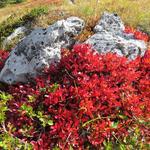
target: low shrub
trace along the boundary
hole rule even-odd
[[[6,6],[8,4],[16,4],[14,3],[18,4],[16,3],[21,3],[25,1],[26,0],[1,0],[0,3],[0,8],[2,8]]]
[[[134,28],[127,26],[126,25],[124,32],[128,34],[128,33],[132,33],[133,34],[135,39],[140,40],[142,40],[146,42],[149,42],[150,38],[148,35],[148,34],[145,33],[137,30]]]
[[[15,3],[20,3],[25,2],[25,0],[15,0]]]
[[[48,13],[48,7],[42,6],[43,7],[38,7],[31,10],[27,15],[23,16],[23,20],[26,22],[29,22],[34,20],[35,18]]]
[[[11,86],[1,85],[1,91],[11,95],[11,99],[7,103],[8,108],[6,112],[5,127],[7,131],[9,130],[12,135],[21,141],[25,141],[32,145],[35,150],[44,149],[97,149],[101,148],[120,149],[146,149],[148,148],[150,113],[150,90],[150,51],[147,51],[144,57],[140,57],[135,60],[130,62],[125,58],[110,53],[103,55],[96,53],[87,45],[76,45],[72,51],[62,50],[62,58],[58,66],[51,66],[50,68],[46,68],[42,77],[36,78],[35,83],[21,84],[13,85]]]
[[[8,4],[2,1],[0,1],[0,8],[2,8],[6,6]]]

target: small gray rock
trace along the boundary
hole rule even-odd
[[[95,33],[101,32],[105,30],[105,31],[110,32],[112,32],[114,34],[122,34],[122,32],[123,32],[125,28],[123,23],[121,19],[118,15],[114,13],[115,14],[111,14],[107,12],[104,12],[104,13],[101,18],[97,25],[96,25],[94,29]]]
[[[143,41],[134,39],[133,34],[128,34],[124,33],[124,30],[125,28],[123,23],[119,16],[116,14],[112,14],[105,12],[101,18],[101,19],[98,24],[94,27],[95,34],[89,38],[86,42],[87,43],[92,45],[93,49],[97,50],[100,53],[104,53],[112,52],[117,54],[120,56],[124,56],[128,58],[129,60],[133,60],[138,56],[143,56],[146,50],[146,43]]]

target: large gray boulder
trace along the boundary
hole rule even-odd
[[[97,50],[99,53],[103,53],[104,54],[110,52],[112,52],[117,54],[120,56],[124,56],[131,60],[135,59],[138,56],[143,56],[146,50],[146,43],[143,41],[134,39],[132,34],[128,34],[124,33],[125,26],[120,18],[117,14],[111,14],[107,12],[105,12],[102,16],[98,24],[95,26],[94,30],[95,34],[89,38],[86,42],[87,43],[92,45],[93,49]]]
[[[74,44],[75,41],[74,41],[73,37],[79,34],[82,30],[84,26],[84,21],[76,17],[70,17],[69,19],[63,20],[58,21],[52,25],[45,29],[41,28],[35,30],[31,32],[31,34],[24,38],[11,52],[3,68],[0,73],[0,81],[10,84],[13,84],[17,82],[27,82],[29,78],[36,77],[41,72],[44,67],[49,66],[52,64],[56,65],[59,61],[61,58],[61,48],[65,48],[70,47]]]

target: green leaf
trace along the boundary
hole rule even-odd
[[[59,88],[59,84],[56,83],[48,89],[48,92],[54,92]]]
[[[0,123],[4,122],[6,118],[5,115],[5,114],[8,110],[7,103],[11,98],[12,100],[12,96],[4,92],[0,92]]]
[[[69,150],[74,150],[72,146],[70,144]]]
[[[60,150],[60,148],[56,147],[55,147],[51,150]]]
[[[119,122],[112,122],[111,127],[112,128],[117,129]]]
[[[46,88],[40,88],[40,92],[46,92]]]
[[[32,107],[25,104],[24,103],[21,107],[22,110],[26,111],[27,115],[30,117],[35,117],[36,116],[35,112],[34,112]]]
[[[43,114],[41,111],[38,111],[36,116],[41,122],[43,127],[47,126],[45,125],[51,125],[49,126],[53,125],[53,120],[50,120],[50,116],[44,115]]]
[[[6,102],[11,99],[12,99],[12,96],[4,92],[1,92],[0,95],[0,100],[2,100]]]
[[[34,102],[36,99],[34,95],[28,95],[28,101],[30,102]]]
[[[112,150],[112,142],[108,142],[104,141],[103,143],[105,148],[105,150]]]
[[[120,144],[119,146],[120,150],[126,150],[126,146],[124,144]]]
[[[128,117],[122,114],[117,115],[122,119],[128,119]]]
[[[54,125],[53,120],[48,120],[47,124],[51,126]]]

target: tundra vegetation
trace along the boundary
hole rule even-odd
[[[43,71],[44,76],[39,76],[31,83],[20,83],[13,85],[8,85],[4,83],[0,83],[0,148],[4,150],[45,150],[49,149],[56,150],[64,150],[89,149],[96,150],[100,149],[113,150],[145,150],[150,149],[150,65],[150,52],[149,47],[144,56],[139,57],[129,62],[126,57],[120,57],[115,54],[109,53],[105,55],[96,53],[88,44],[78,44],[71,49],[73,50],[62,49],[62,59],[58,65],[47,68]],[[0,16],[3,15],[2,22],[0,19],[0,45],[2,49],[3,40],[12,33],[17,27],[24,26],[30,31],[38,27],[46,27],[60,19],[72,16],[77,16],[81,18],[86,22],[86,26],[80,35],[76,37],[80,42],[84,42],[87,38],[93,34],[93,28],[104,11],[115,12],[122,18],[126,25],[125,33],[133,33],[135,38],[144,41],[148,43],[150,39],[150,0],[88,0],[76,0],[75,4],[71,4],[66,0],[62,1],[42,2],[43,7],[39,1],[35,2],[28,0],[20,4],[21,10],[14,12],[18,4],[13,4],[23,1],[8,1],[6,6],[0,9]],[[20,39],[15,39],[5,50],[0,50],[0,71],[3,67],[5,62],[8,57],[11,50]],[[7,9],[12,9],[13,14],[4,14]],[[29,2],[31,8],[25,6]]]

